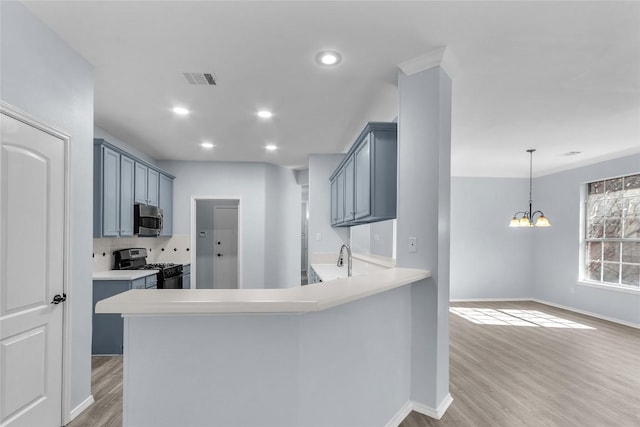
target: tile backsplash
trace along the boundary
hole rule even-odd
[[[113,269],[115,260],[113,255],[113,251],[121,249],[132,248],[143,248],[147,249],[147,263],[189,263],[191,254],[190,249],[190,235],[186,234],[177,234],[170,237],[147,238],[143,237],[103,238],[93,238],[93,272],[109,270]]]

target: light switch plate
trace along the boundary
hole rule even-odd
[[[408,252],[410,253],[414,253],[418,252],[417,238],[415,237],[409,237],[408,240]]]
[[[316,234],[316,241],[320,241],[321,239],[321,234],[322,233],[318,232]]]

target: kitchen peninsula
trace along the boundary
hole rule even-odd
[[[124,317],[124,426],[222,425],[227,426],[374,426],[397,425],[412,408],[412,387],[425,379],[414,366],[421,359],[432,325],[423,320],[429,288],[434,286],[428,270],[391,268],[371,273],[290,289],[184,290],[132,290],[98,302],[97,313],[122,313]]]

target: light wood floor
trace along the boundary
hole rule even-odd
[[[640,427],[640,330],[531,302],[493,303],[455,303],[450,306],[468,308],[536,310],[596,329],[585,329],[475,324],[455,314],[450,314],[450,390],[454,401],[440,422],[413,412],[402,422],[401,427],[447,426],[500,427],[537,426],[580,427]]]
[[[575,427],[640,427],[640,330],[627,327],[532,302],[495,303],[453,303],[452,307],[504,310],[530,310],[515,316],[524,317],[537,311],[595,329],[476,324],[455,314],[450,314],[450,389],[454,401],[442,419],[438,421],[414,412],[403,421],[401,427],[452,426],[467,427]],[[96,402],[71,423],[68,427],[120,427],[122,423],[122,357],[94,357],[92,361],[92,391]],[[532,323],[509,317],[517,323]],[[497,320],[488,316],[490,322]]]
[[[68,425],[68,427],[122,427],[122,394],[123,368],[121,356],[92,356],[92,392],[95,402]]]

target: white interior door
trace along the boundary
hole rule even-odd
[[[0,290],[0,423],[3,427],[34,426],[60,426],[62,422],[62,350],[63,304],[51,304],[54,295],[63,295],[65,243],[65,141],[3,113],[0,116]]]
[[[214,288],[219,289],[234,289],[238,287],[238,210],[237,206],[215,206],[214,211],[214,265],[213,269],[214,277]]]

